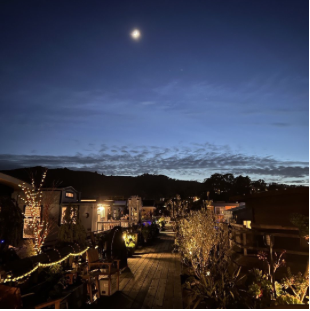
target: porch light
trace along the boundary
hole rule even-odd
[[[100,211],[106,208],[101,204],[98,204],[98,210],[100,210]]]

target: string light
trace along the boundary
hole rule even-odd
[[[18,281],[19,280],[31,274],[35,271],[40,267],[50,267],[58,264],[69,258],[70,256],[75,257],[83,255],[89,248],[88,246],[86,249],[78,253],[71,253],[67,255],[63,258],[55,262],[49,263],[38,263],[36,267],[24,274],[20,276],[12,278],[12,276],[10,275],[5,279],[4,279],[3,283],[12,282]]]
[[[37,265],[37,266],[28,272],[23,275],[13,278],[12,279],[10,274],[6,279],[5,279],[3,283],[9,282],[16,281],[25,277],[31,274],[38,269],[40,264]]]
[[[18,185],[24,193],[25,198],[20,198],[25,202],[26,206],[29,211],[30,217],[28,222],[29,226],[33,231],[34,241],[34,248],[38,255],[41,253],[41,249],[47,236],[48,232],[48,225],[49,225],[48,221],[44,218],[48,217],[48,215],[42,215],[43,220],[41,220],[40,214],[40,210],[43,193],[41,189],[44,183],[46,176],[47,170],[42,175],[41,182],[38,188],[35,187],[35,181],[32,177],[31,188],[26,187],[25,182]]]

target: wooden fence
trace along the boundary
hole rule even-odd
[[[242,225],[234,224],[227,225],[223,223],[223,226],[227,231],[229,242],[231,247],[235,246],[243,250],[244,256],[248,255],[248,250],[272,252],[272,251],[279,252],[283,251],[285,249],[288,254],[300,255],[305,256],[309,256],[309,251],[303,250],[303,247],[306,243],[302,237],[298,233],[294,234],[290,233],[283,233],[263,231],[255,229],[249,229]],[[263,229],[270,230],[279,230],[278,226],[268,226]],[[292,228],[288,228],[282,227],[281,230],[292,230]],[[287,242],[285,246],[285,241]]]

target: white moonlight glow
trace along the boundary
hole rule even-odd
[[[140,38],[141,34],[139,30],[137,29],[136,29],[131,32],[131,36],[134,40],[138,40]]]

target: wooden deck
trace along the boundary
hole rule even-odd
[[[181,279],[180,280],[181,268],[180,260],[178,254],[172,253],[173,234],[166,232],[162,232],[152,246],[142,248],[135,253],[134,257],[128,259],[128,268],[120,275],[120,291],[109,297],[102,297],[90,307],[95,308],[118,308],[122,309],[127,308],[154,308],[159,309],[163,308],[172,309],[179,309],[183,307],[182,304]]]

